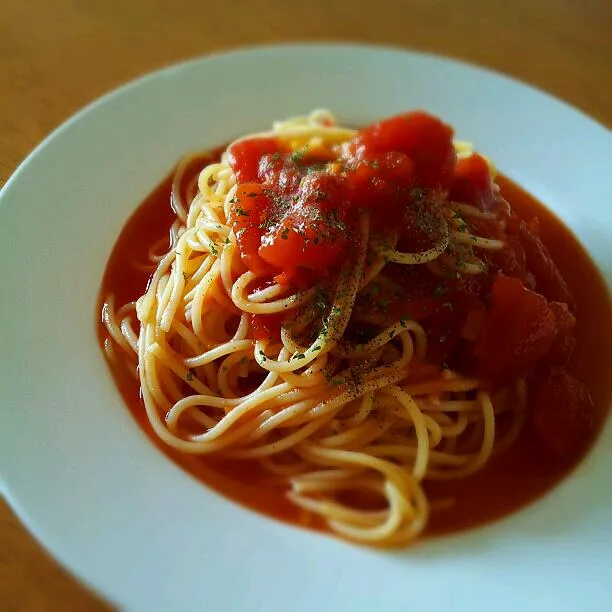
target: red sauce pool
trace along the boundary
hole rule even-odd
[[[612,398],[612,312],[610,296],[602,278],[587,254],[569,229],[538,201],[505,177],[499,176],[497,180],[505,197],[519,216],[527,220],[537,215],[540,222],[540,234],[577,300],[576,346],[568,371],[588,387],[596,409],[596,431],[600,431],[609,410]],[[552,458],[533,440],[528,428],[524,428],[516,442],[508,451],[492,459],[482,471],[465,479],[425,484],[425,489],[430,499],[453,497],[454,503],[452,510],[432,512],[426,535],[456,532],[501,518],[539,498],[562,479],[580,462],[583,454],[561,461]],[[291,504],[281,492],[259,484],[265,475],[254,462],[234,462],[177,453],[160,442],[151,429],[141,402],[138,384],[118,367],[110,369],[129,411],[160,450],[196,478],[225,496],[245,506],[280,520],[313,528],[324,529],[317,519],[307,519],[303,511]],[[114,292],[117,306],[136,299],[144,292],[150,275],[128,264],[137,261],[146,261],[149,247],[167,235],[174,216],[170,206],[171,177],[168,177],[148,196],[126,223],[111,253],[101,287],[99,307],[103,296]],[[209,160],[203,158],[194,162],[189,170],[192,176]],[[98,335],[101,346],[106,336],[104,325],[98,322]]]

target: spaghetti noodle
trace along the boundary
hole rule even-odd
[[[330,112],[316,111],[307,116],[275,123],[271,132],[247,136],[233,143],[186,188],[182,179],[189,157],[178,167],[171,195],[176,216],[167,253],[154,244],[150,252],[151,278],[144,296],[117,308],[113,294],[104,297],[103,320],[109,335],[104,346],[110,361],[123,364],[139,382],[146,416],[158,438],[179,452],[258,462],[269,475],[269,487],[283,489],[294,504],[323,519],[332,531],[349,540],[375,545],[405,545],[425,530],[432,507],[422,486],[425,481],[461,479],[482,469],[493,455],[511,447],[528,417],[528,378],[536,367],[562,366],[573,324],[562,328],[561,319],[571,322],[571,295],[555,310],[537,290],[546,283],[527,269],[520,225],[494,183],[495,168],[464,143],[452,142],[450,128],[423,113],[413,113],[357,131],[338,126]],[[508,318],[510,329],[532,334],[530,347],[499,348],[495,336],[501,316]],[[501,313],[506,299],[512,301],[517,316]],[[558,278],[557,294],[568,289]],[[538,329],[524,327],[536,317]]]

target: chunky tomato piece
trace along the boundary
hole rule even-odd
[[[250,314],[251,328],[254,340],[271,341],[276,341],[280,339],[281,326],[285,318],[285,313],[280,314],[262,315]]]
[[[367,159],[377,155],[392,152],[400,152],[405,154],[413,161],[415,184],[421,187],[439,187],[448,188],[452,182],[456,159],[456,155],[452,140],[453,130],[438,119],[422,111],[414,111],[383,120],[361,130],[347,148],[349,156],[361,159]]]
[[[253,182],[259,181],[259,167],[261,158],[266,155],[283,155],[288,152],[286,145],[274,138],[254,138],[236,142],[229,147],[228,152],[229,162],[235,174],[238,183]]]
[[[262,228],[271,212],[271,202],[262,185],[255,183],[245,183],[238,187],[230,212],[230,219],[236,238],[242,260],[249,269],[257,274],[271,273],[272,269],[259,257],[258,252],[261,243],[262,233]]]
[[[348,185],[351,195],[351,200],[356,207],[373,210],[379,207],[387,207],[394,204],[394,192],[393,188],[381,175],[378,168],[377,162],[370,160],[360,160],[351,168],[347,174]]]
[[[550,365],[561,367],[566,366],[572,354],[576,341],[573,333],[576,322],[575,316],[570,312],[566,304],[557,302],[551,302],[549,306],[555,317],[557,329],[557,335],[553,343],[547,356],[547,360]]]
[[[519,279],[499,275],[495,278],[492,288],[492,305],[484,317],[483,328],[474,346],[477,373],[490,380],[499,381],[510,381],[530,373],[539,361],[549,350],[556,336],[556,321],[555,316],[544,297],[525,288]]]
[[[405,153],[394,151],[390,151],[377,158],[377,163],[380,174],[384,179],[395,188],[399,190],[409,190],[414,186],[415,176],[415,164]]]
[[[349,164],[346,170],[347,178],[347,187],[350,200],[354,207],[368,209],[377,213],[371,216],[371,226],[374,231],[388,230],[389,226],[393,225],[401,215],[402,208],[409,199],[409,193],[414,183],[414,164],[405,154],[398,152],[390,152],[365,159],[358,160]]]
[[[264,155],[261,159],[259,164],[258,173],[259,180],[264,183],[274,186],[278,192],[287,195],[295,192],[298,190],[303,174],[303,168],[299,168],[297,164],[290,158],[286,159],[278,153]]]
[[[435,189],[415,189],[411,193],[404,206],[401,220],[399,241],[397,247],[400,252],[417,253],[425,251],[435,246],[443,237],[442,230],[445,225],[443,210],[445,200],[443,191]]]
[[[292,280],[294,269],[305,268],[320,270],[325,276],[328,268],[338,261],[341,251],[345,247],[349,232],[350,204],[346,197],[345,181],[343,177],[324,173],[313,173],[303,179],[293,207],[283,220],[264,236],[259,251],[261,259],[289,274],[283,280]]]
[[[301,267],[321,269],[331,265],[338,259],[343,245],[328,239],[321,240],[318,230],[314,227],[310,226],[298,215],[290,215],[269,234],[265,236],[259,249],[259,254],[263,260],[275,267],[286,271]]]
[[[521,223],[519,231],[520,240],[526,255],[527,266],[536,278],[538,290],[549,300],[565,303],[574,314],[576,309],[575,301],[564,278],[552,258],[548,250],[539,237],[527,224]]]
[[[307,216],[316,221],[322,221],[331,225],[332,218],[335,214],[346,215],[353,204],[349,199],[348,195],[346,180],[344,176],[322,172],[312,172],[301,180],[297,199],[294,210],[301,210]]]
[[[565,457],[570,458],[583,451],[587,448],[594,434],[595,424],[595,409],[587,389],[563,370],[554,370],[536,383],[530,410],[530,421],[533,432],[542,440],[554,455],[561,458]]]
[[[487,211],[494,209],[497,200],[493,188],[493,183],[487,162],[483,157],[477,154],[473,154],[457,161],[454,178],[449,195],[449,200],[472,205],[482,210]]]
[[[300,289],[305,289],[312,286],[327,276],[327,272],[320,272],[316,270],[302,267],[298,267],[288,269],[275,276],[274,281],[279,284],[287,286],[288,285]]]
[[[345,240],[338,235],[333,236],[329,233],[323,238],[319,226],[312,224],[299,213],[294,213],[285,218],[282,223],[265,236],[259,249],[259,255],[263,260],[271,265],[284,271],[291,271],[300,267],[319,269],[324,269],[336,262],[345,244]],[[293,275],[289,275],[290,280]]]

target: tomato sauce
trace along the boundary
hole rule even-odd
[[[575,344],[570,360],[559,375],[536,369],[529,384],[530,395],[539,401],[539,421],[524,427],[515,444],[475,475],[459,480],[424,484],[431,501],[452,499],[451,509],[432,512],[427,535],[457,531],[498,519],[536,500],[555,485],[577,465],[601,429],[612,399],[612,311],[609,293],[597,269],[575,237],[550,211],[510,180],[500,175],[496,181],[516,214],[516,236],[537,218],[538,234],[568,286],[562,287],[541,260],[539,279],[548,280],[549,302],[533,293],[521,306],[541,313],[559,331],[569,320]],[[295,191],[311,166],[327,159],[325,151],[310,152],[311,158],[288,160],[279,142],[257,142],[256,151],[233,152],[241,161],[242,182],[232,220],[235,230],[244,228],[241,253],[248,268],[264,270],[286,282],[309,283],[320,277],[337,255],[337,243],[345,248],[350,233],[339,232],[312,252],[306,270],[283,267],[295,250],[303,249],[304,232],[291,240],[282,239],[283,218],[303,214],[287,205],[286,194],[301,198],[303,207],[333,213],[334,220],[348,227],[353,221],[338,181],[316,174],[304,191]],[[392,203],[394,194],[388,190],[389,182],[403,193],[425,182],[456,191],[457,196],[477,203],[484,211],[492,207],[493,197],[488,185],[471,179],[483,170],[481,161],[476,156],[456,174],[467,179],[452,181],[448,174],[449,154],[443,143],[448,136],[443,125],[416,133],[406,146],[420,148],[423,138],[435,143],[430,153],[438,167],[435,174],[418,160],[377,151],[375,143],[381,138],[381,128],[367,129],[352,144],[355,163],[349,183],[378,189],[379,196]],[[111,372],[130,411],[155,444],[193,476],[234,501],[278,519],[319,529],[324,526],[288,501],[281,490],[272,489],[264,482],[268,475],[254,462],[235,462],[178,453],[159,442],[146,419],[137,383],[118,366]],[[125,226],[111,254],[101,288],[101,297],[114,292],[118,305],[139,297],[145,290],[150,274],[129,263],[146,261],[150,246],[167,234],[174,217],[170,204],[171,177],[167,179],[143,202]],[[512,279],[484,287],[459,285],[450,280],[440,288],[414,276],[410,284],[415,292],[407,302],[390,305],[391,316],[408,315],[423,321],[434,348],[430,357],[442,363],[459,341],[448,332],[457,316],[478,315],[481,304],[501,295],[500,305],[519,291]],[[550,452],[533,430],[555,427],[546,413],[552,402],[563,404],[569,396],[584,404],[587,390],[590,414],[588,428],[575,421],[579,445],[564,447],[559,455]],[[266,318],[255,320],[254,331],[261,338],[274,336],[276,321]],[[522,279],[526,264],[513,255],[500,263]],[[543,345],[549,354],[565,355],[561,331],[556,345],[547,337]],[[547,307],[564,289],[571,295],[571,308]],[[386,174],[387,185],[372,180],[371,167]],[[391,176],[400,167],[403,177],[411,176],[409,183],[401,186]],[[271,254],[260,248],[268,234],[268,243],[283,247]],[[209,160],[202,157],[186,173],[195,176],[196,170]],[[316,195],[321,191],[337,195],[324,202]],[[101,344],[106,336],[102,323],[97,330]],[[554,394],[561,388],[566,390],[561,399]],[[276,230],[268,221],[275,215]],[[398,271],[395,281],[406,281]],[[524,285],[535,281],[524,275]],[[478,368],[478,354],[474,355],[474,368]],[[573,379],[584,384],[575,389]],[[454,303],[452,313],[445,305]],[[238,208],[250,214],[240,215]]]

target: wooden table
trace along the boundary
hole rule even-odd
[[[0,14],[0,179],[3,184],[27,153],[47,134],[77,109],[110,89],[141,74],[182,59],[240,45],[293,40],[350,40],[410,47],[455,56],[502,71],[536,85],[584,110],[608,126],[612,126],[612,3],[608,0],[461,0],[310,0],[301,3],[284,0],[226,0],[220,3],[203,0],[54,0],[4,0]],[[0,609],[8,611],[94,611],[110,609],[53,561],[20,523],[6,504],[0,499]]]

